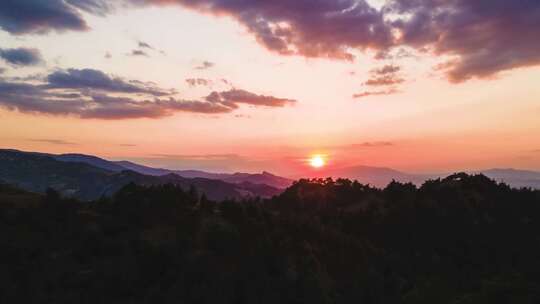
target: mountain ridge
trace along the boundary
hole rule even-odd
[[[250,185],[266,185],[278,189],[284,189],[292,184],[293,180],[264,171],[260,173],[213,173],[200,170],[176,170],[150,167],[129,161],[111,161],[95,156],[76,153],[61,154],[57,155],[37,152],[25,152],[12,149],[3,149],[2,151],[8,151],[26,153],[33,155],[48,156],[63,162],[81,162],[113,172],[121,172],[125,170],[130,170],[141,174],[160,177],[169,174],[175,174],[181,177],[191,179],[199,178],[223,181],[241,186]],[[295,179],[306,178],[324,178],[328,177],[339,178],[347,178],[378,187],[384,187],[393,180],[401,182],[410,182],[419,185],[430,179],[444,178],[449,173],[419,174],[405,172],[386,167],[379,167],[363,165],[357,165],[339,168],[334,168],[312,172],[303,176],[296,176]],[[468,170],[467,173],[476,174],[483,174],[495,180],[506,183],[513,187],[521,188],[526,187],[540,189],[540,172],[531,170],[523,170],[512,168],[492,168],[483,170]]]
[[[116,172],[97,167],[84,162],[76,161],[61,161],[47,154],[9,150],[0,150],[0,179],[5,183],[17,186],[25,190],[41,193],[45,192],[47,188],[54,188],[66,196],[78,198],[84,200],[93,200],[103,196],[110,196],[127,184],[134,183],[142,185],[175,184],[187,189],[193,185],[212,200],[235,199],[250,196],[258,196],[267,197],[279,194],[281,190],[270,186],[264,187],[250,183],[240,185],[228,183],[220,180],[197,178],[191,179],[182,177],[173,173],[162,176],[154,176],[146,175],[130,170]]]

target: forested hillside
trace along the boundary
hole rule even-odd
[[[55,191],[49,190],[46,195],[35,195],[6,186],[0,187],[0,302],[5,303],[336,303],[538,303],[540,296],[540,192],[526,189],[516,190],[480,175],[456,174],[444,179],[432,180],[418,188],[411,184],[392,183],[381,190],[347,180],[301,180],[273,199],[213,202],[195,191],[186,191],[174,185],[138,186],[130,183],[112,197],[85,203],[63,198]]]

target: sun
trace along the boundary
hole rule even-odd
[[[323,156],[319,155],[315,155],[311,157],[309,161],[311,166],[315,168],[320,168],[324,166],[325,166],[326,162]]]

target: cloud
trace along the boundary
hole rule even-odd
[[[0,106],[9,110],[16,110],[20,112],[55,115],[69,115],[87,119],[100,119],[111,120],[145,118],[160,118],[172,115],[178,112],[206,114],[220,114],[229,113],[239,108],[239,104],[248,104],[277,107],[284,106],[293,101],[274,97],[259,95],[241,90],[221,92],[214,92],[212,97],[207,97],[202,100],[184,100],[173,96],[176,92],[170,92],[156,87],[152,84],[110,76],[100,71],[87,69],[82,70],[70,69],[65,71],[57,71],[44,78],[41,83],[27,82],[11,82],[0,78]]]
[[[236,104],[247,104],[256,106],[277,107],[283,107],[287,105],[293,104],[297,101],[291,99],[287,99],[270,96],[258,95],[244,90],[234,89],[229,90],[221,92],[213,92],[205,98],[206,100],[212,103],[219,103],[227,105],[233,108],[237,108],[239,106]]]
[[[380,58],[386,58],[391,50],[406,47],[422,52],[428,51],[437,56],[448,56],[453,57],[445,73],[452,82],[460,82],[476,77],[481,78],[490,77],[500,72],[516,68],[540,65],[540,2],[536,0],[511,1],[507,0],[388,0],[381,9],[374,8],[365,0],[275,0],[271,1],[189,0],[120,0],[111,3],[128,4],[117,7],[157,5],[178,5],[204,13],[234,18],[248,30],[261,45],[278,54],[353,60],[355,50],[373,49]],[[89,29],[80,12],[103,15],[111,12],[114,7],[108,0],[19,0],[0,1],[0,27],[13,34],[59,32],[69,30],[81,31]],[[202,69],[212,67],[201,65]]]
[[[145,52],[141,50],[132,50],[131,53],[128,53],[128,56],[133,56],[137,57],[135,56],[149,57],[149,55]]]
[[[4,30],[13,34],[21,34],[32,33],[43,34],[54,30],[60,32],[68,30],[83,31],[88,30],[88,26],[77,9],[98,13],[100,4],[106,3],[105,1],[91,0],[78,1],[74,0],[65,1],[63,0],[4,0],[0,2],[0,27]]]
[[[362,98],[373,96],[379,96],[392,95],[400,92],[395,88],[390,88],[392,89],[377,91],[367,91],[353,95],[353,98],[357,99]]]
[[[384,147],[392,146],[395,145],[391,142],[385,141],[376,141],[372,142],[365,142],[357,144],[353,144],[349,146],[354,149],[359,148],[365,148]]]
[[[376,68],[370,71],[371,78],[366,81],[363,85],[372,86],[392,86],[400,84],[406,81],[403,78],[399,76],[399,72],[401,71],[401,67],[393,65],[386,65],[380,68]],[[373,95],[377,95],[376,93],[381,93],[382,96],[381,92],[373,92],[366,96]]]
[[[197,70],[204,70],[209,69],[215,66],[215,63],[207,61],[203,61],[201,65],[194,68]]]
[[[142,41],[139,41],[138,43],[138,47],[141,48],[145,48],[153,50],[155,49],[147,43]]]
[[[454,82],[461,82],[474,77],[483,78],[492,76],[502,71],[523,67],[540,65],[540,6],[540,2],[536,0],[521,0],[517,1],[499,0],[480,0],[476,1],[462,0],[435,1],[431,0],[392,0],[383,8],[387,13],[407,17],[399,18],[394,23],[394,27],[402,33],[399,43],[420,49],[427,47],[436,55],[447,55],[453,57],[446,71],[448,78]]]
[[[93,69],[69,69],[54,72],[47,76],[48,86],[50,88],[65,89],[85,89],[121,93],[135,93],[146,94],[156,96],[163,96],[171,94],[171,92],[156,88],[153,84],[132,80],[128,81],[121,78],[108,75],[101,71]]]
[[[9,78],[10,80],[15,81],[42,81],[44,77],[44,75],[40,73],[35,73],[33,74],[32,74],[24,76],[17,76]]]
[[[111,53],[110,52],[106,52],[104,56],[104,58],[109,59],[113,58],[112,57]]]
[[[401,67],[393,65],[386,65],[382,67],[372,70],[372,73],[378,75],[383,75],[394,74],[400,71],[401,69]]]
[[[386,75],[384,76],[383,76],[372,78],[366,81],[364,84],[368,86],[387,86],[400,84],[406,81],[402,78],[401,78],[396,75]]]
[[[212,82],[211,80],[200,78],[189,78],[185,80],[189,85],[190,87],[201,86],[209,86]]]
[[[135,144],[119,144],[119,146],[124,147],[137,147],[137,145]]]
[[[56,139],[28,139],[28,141],[36,142],[47,143],[57,145],[78,145],[77,143],[69,142],[64,140]]]
[[[199,1],[185,0],[168,1],[158,0],[140,1],[146,4],[170,4],[175,3],[201,12],[229,16],[235,19],[247,28],[260,44],[270,50],[283,55],[299,55],[307,57],[321,57],[350,60],[354,57],[348,49],[385,48],[392,44],[392,36],[390,28],[385,22],[382,13],[372,7],[365,0],[299,0],[247,1],[203,0]]]
[[[374,8],[365,0],[275,0],[271,1],[189,0],[120,0],[116,1],[94,0],[5,0],[0,2],[0,27],[13,34],[60,32],[69,30],[82,31],[89,29],[80,12],[103,16],[111,12],[116,4],[120,7],[159,5],[179,5],[196,11],[235,19],[251,33],[261,45],[274,52],[284,55],[352,60],[356,50],[374,49],[379,58],[389,58],[390,50],[408,48],[438,56],[452,57],[445,72],[451,81],[460,82],[476,77],[481,78],[490,77],[500,72],[517,68],[540,65],[540,2],[536,0],[387,0],[381,9]],[[200,69],[208,69],[211,65],[201,65]]]
[[[16,48],[14,49],[0,49],[0,58],[1,58],[11,65],[16,67],[29,66],[34,66],[39,64],[43,62],[41,54],[38,49],[28,48]]]

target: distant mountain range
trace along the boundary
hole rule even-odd
[[[212,173],[196,170],[173,170],[150,167],[127,161],[110,161],[95,156],[80,154],[63,154],[59,155],[42,153],[0,149],[0,183],[12,184],[29,191],[42,192],[49,187],[57,189],[65,195],[85,200],[91,200],[104,196],[109,196],[125,185],[131,182],[146,185],[173,183],[186,188],[193,186],[213,200],[222,200],[226,198],[239,198],[249,196],[271,197],[278,194],[292,184],[293,180],[264,172],[259,174],[239,173],[230,174],[222,173]],[[407,173],[388,168],[364,166],[354,166],[343,168],[326,170],[304,177],[320,177],[347,178],[378,187],[384,187],[393,180],[404,182],[411,182],[419,185],[427,180],[446,176],[449,174],[436,174],[424,175]],[[491,169],[482,171],[472,171],[468,173],[481,173],[495,180],[506,183],[513,187],[528,187],[540,189],[540,172],[510,169]]]
[[[288,187],[292,184],[293,180],[271,174],[272,173],[264,172],[259,174],[239,173],[230,174],[222,173],[212,173],[196,170],[172,170],[149,167],[127,161],[118,161],[112,163],[127,169],[132,170],[143,174],[159,176],[172,173],[187,178],[202,178],[222,180],[223,181],[236,184],[241,184],[247,182],[257,184],[265,184],[276,188],[283,189]]]
[[[401,182],[410,182],[419,185],[429,179],[444,178],[452,173],[426,174],[415,174],[407,173],[388,168],[364,166],[354,166],[323,171],[313,174],[309,177],[320,177],[347,178],[357,180],[362,183],[372,185],[378,187],[384,187],[393,180]],[[511,169],[487,169],[489,170],[473,171],[466,172],[473,174],[483,174],[490,178],[499,182],[503,182],[515,188],[529,187],[531,188],[540,189],[540,172]]]
[[[79,154],[67,154],[55,155],[47,154],[57,160],[65,162],[79,162],[88,164],[100,168],[114,172],[120,172],[126,170],[134,171],[142,174],[156,176],[161,176],[170,174],[174,174],[186,178],[200,178],[217,180],[221,180],[229,183],[238,184],[248,183],[259,184],[263,184],[280,189],[284,189],[291,185],[293,181],[286,178],[277,176],[267,172],[259,174],[237,173],[232,174],[220,173],[212,173],[196,170],[173,170],[150,167],[127,161],[110,161],[94,156]]]
[[[206,195],[209,199],[216,200],[230,199],[252,196],[270,197],[279,194],[282,190],[266,184],[256,184],[246,180],[236,183],[230,183],[218,179],[200,178],[186,178],[174,173],[168,173],[163,170],[163,175],[154,175],[144,174],[123,167],[116,163],[93,156],[74,154],[57,155],[13,150],[0,150],[0,182],[15,185],[25,190],[36,192],[43,192],[49,187],[58,190],[64,195],[78,198],[84,200],[93,200],[103,196],[110,196],[127,184],[132,182],[143,185],[154,185],[172,183],[187,189],[193,186]]]

